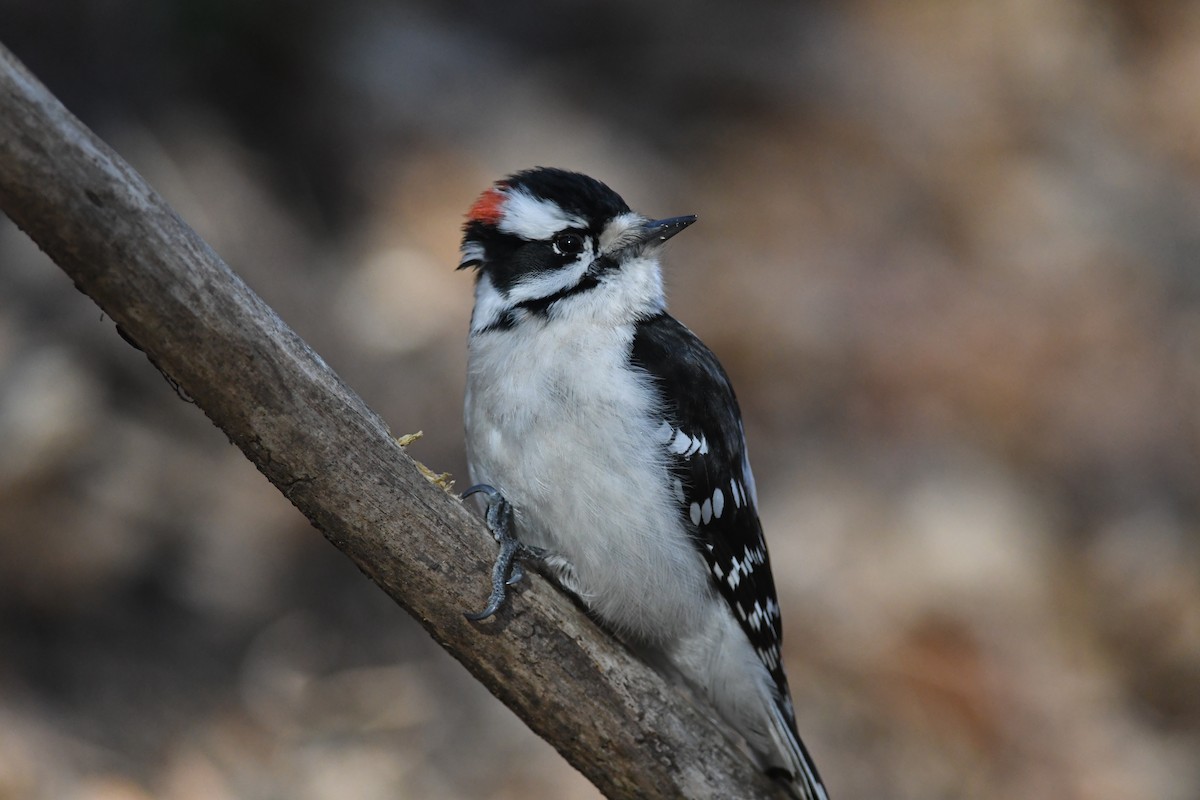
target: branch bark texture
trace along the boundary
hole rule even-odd
[[[534,573],[497,619],[478,625],[465,621],[461,611],[478,607],[486,594],[494,545],[478,519],[456,499],[425,479],[392,437],[386,424],[261,300],[129,165],[77,120],[7,50],[0,46],[0,206],[219,428],[302,513],[498,697],[610,798],[782,796],[690,701],[593,624],[576,605]]]

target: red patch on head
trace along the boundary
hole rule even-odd
[[[468,222],[478,222],[495,226],[499,224],[502,217],[502,210],[505,200],[505,196],[498,185],[483,192],[470,209],[467,215]]]

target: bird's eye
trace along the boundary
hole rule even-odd
[[[576,255],[584,249],[584,238],[579,234],[571,232],[560,232],[553,238],[552,243],[555,251],[561,255]]]

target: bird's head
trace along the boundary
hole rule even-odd
[[[459,268],[477,269],[476,304],[472,320],[472,333],[510,328],[526,320],[580,315],[615,322],[627,321],[662,310],[664,301],[657,255],[660,245],[695,221],[695,215],[653,220],[631,211],[627,204],[605,184],[582,174],[551,168],[532,168],[495,183],[479,197],[467,214]]]

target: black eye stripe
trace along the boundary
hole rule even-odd
[[[594,276],[585,274],[578,283],[562,289],[547,296],[539,298],[534,298],[516,303],[515,308],[523,309],[537,315],[545,315],[552,304],[558,301],[596,288],[599,284],[599,280]]]

